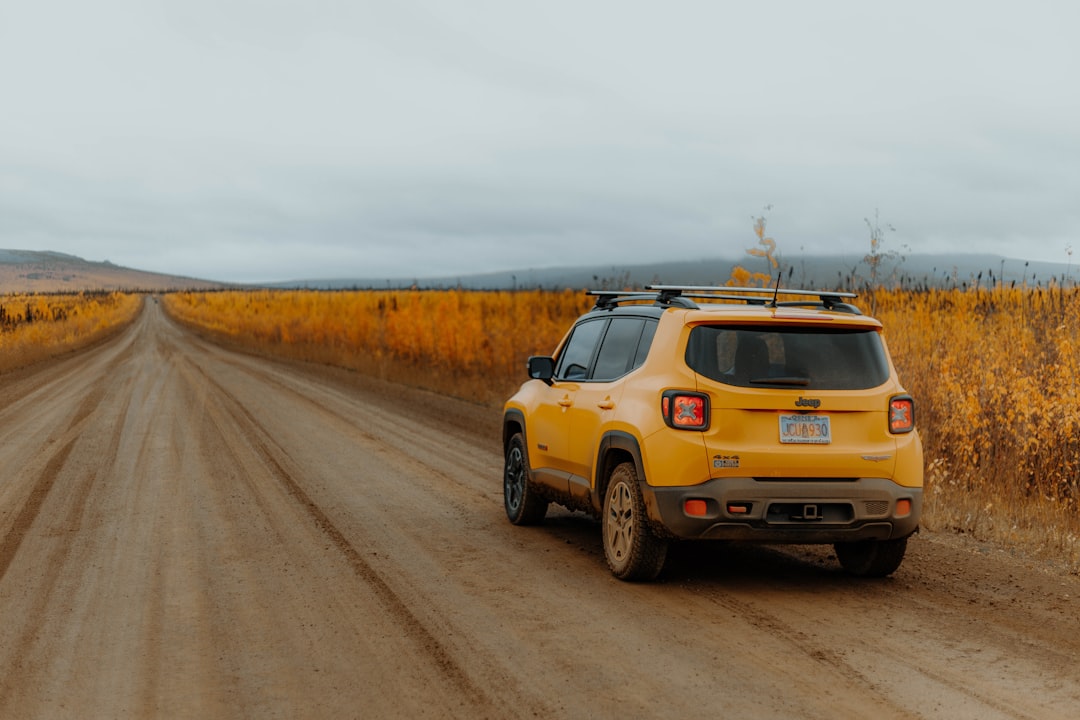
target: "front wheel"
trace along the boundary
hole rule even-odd
[[[549,502],[537,493],[535,485],[529,478],[528,460],[524,440],[521,433],[516,433],[511,438],[507,448],[504,467],[504,506],[509,520],[516,525],[532,525],[541,522],[546,514]]]
[[[602,523],[605,558],[613,575],[622,580],[653,580],[659,575],[665,562],[668,542],[654,534],[648,526],[646,512],[635,468],[632,463],[622,463],[612,471],[605,495]]]
[[[841,542],[834,545],[835,552],[842,567],[850,574],[862,577],[885,577],[896,571],[902,562],[906,551],[907,537],[890,540],[867,540],[856,542]]]

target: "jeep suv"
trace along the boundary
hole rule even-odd
[[[923,456],[914,421],[914,401],[901,386],[882,335],[882,325],[848,302],[855,294],[781,289],[647,286],[645,292],[590,291],[596,307],[576,321],[552,356],[528,359],[529,380],[505,404],[503,426],[505,511],[514,525],[541,523],[551,502],[600,517],[605,558],[614,576],[627,580],[651,580],[661,572],[671,540],[709,539],[833,545],[841,566],[853,575],[881,577],[893,573],[902,562],[908,537],[918,529],[922,502]]]

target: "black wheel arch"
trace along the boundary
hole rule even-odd
[[[605,493],[612,470],[622,462],[632,462],[635,467],[638,481],[650,515],[655,504],[650,486],[648,485],[641,457],[641,450],[637,438],[631,434],[623,431],[609,431],[603,435],[599,444],[595,463],[591,502],[599,513],[602,509]]]
[[[505,410],[502,429],[502,442],[503,454],[505,455],[511,438],[515,433],[520,433],[525,441],[528,448],[526,427],[524,413],[516,408]]]

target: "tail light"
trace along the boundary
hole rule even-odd
[[[663,393],[662,398],[662,414],[667,425],[673,428],[688,430],[706,430],[709,423],[709,403],[708,396],[700,393],[674,390],[670,390]]]
[[[915,428],[914,405],[914,401],[909,395],[901,395],[890,398],[889,405],[889,429],[891,433],[898,434],[911,432]]]

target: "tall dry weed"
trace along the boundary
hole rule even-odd
[[[337,292],[281,291],[178,293],[165,297],[165,307],[177,320],[203,328],[238,345],[287,357],[341,366],[393,381],[424,387],[482,404],[498,403],[523,379],[526,358],[531,354],[550,353],[568,328],[567,318],[574,318],[592,304],[582,293],[570,291],[404,291],[347,291]]]
[[[874,297],[901,379],[916,398],[919,425],[927,461],[927,521],[930,526],[985,537],[1026,541],[1066,560],[1073,568],[1080,567],[1080,362],[1076,349],[1080,322],[1080,290],[1056,287],[1032,289],[999,287],[972,290],[878,291]]]
[[[0,372],[31,364],[47,358],[89,345],[129,322],[137,315],[142,303],[141,295],[115,292],[94,293],[42,294],[23,295],[15,294],[0,296]]]

